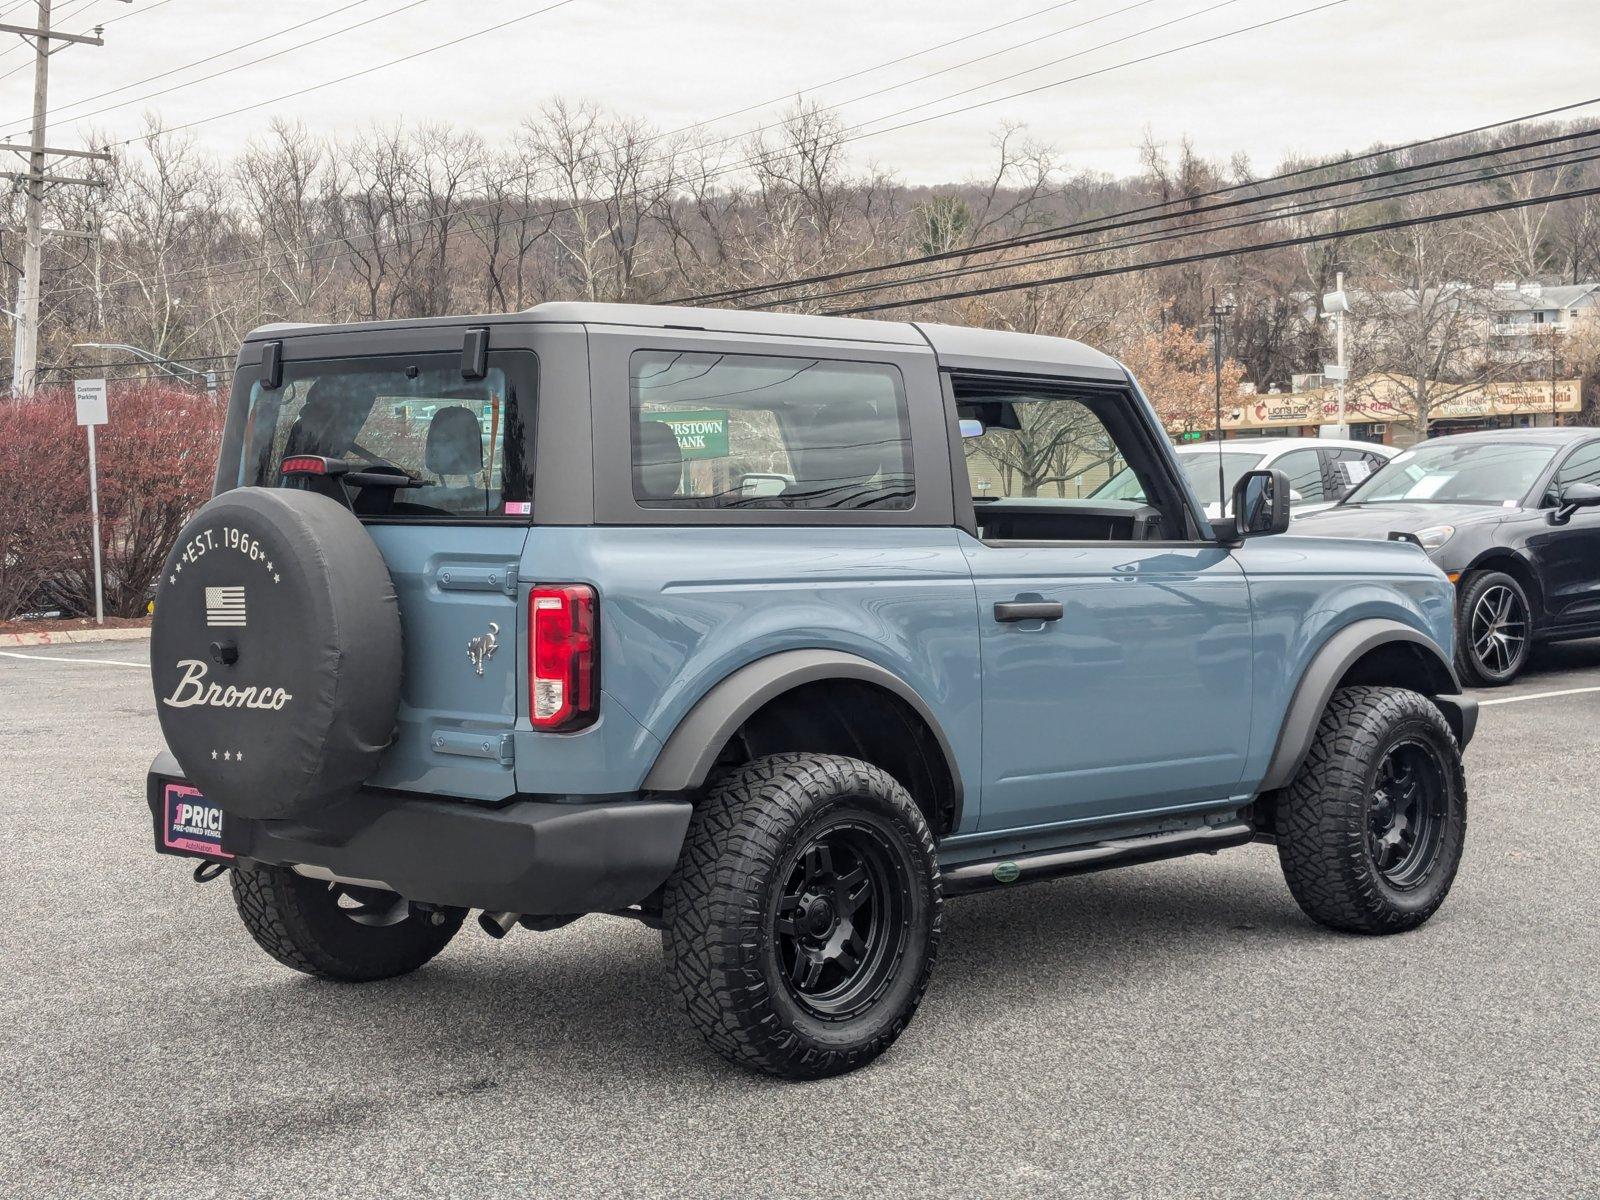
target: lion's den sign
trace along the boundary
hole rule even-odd
[[[670,413],[647,413],[645,418],[666,423],[672,428],[685,460],[723,458],[729,454],[728,410],[704,410],[686,411],[676,410]]]

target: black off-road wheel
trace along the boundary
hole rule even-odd
[[[463,910],[438,910],[424,915],[394,893],[307,878],[283,867],[237,865],[230,873],[233,896],[241,919],[256,942],[273,958],[291,968],[325,979],[358,983],[404,975],[426,964],[446,946],[461,926]]]
[[[835,1075],[863,1066],[888,1049],[910,1022],[925,991],[937,953],[942,925],[940,882],[932,835],[910,795],[883,770],[856,760],[830,755],[788,754],[763,757],[728,774],[709,790],[692,817],[681,858],[664,891],[664,939],[668,977],[691,1021],[713,1048],[737,1065],[785,1078],[804,1079]]]
[[[1463,851],[1467,814],[1467,797],[1459,747],[1440,710],[1425,697],[1402,688],[1351,687],[1336,691],[1321,721],[1309,755],[1278,806],[1276,830],[1281,864],[1295,900],[1314,921],[1338,930],[1372,935],[1416,929],[1434,914],[1450,890]]]
[[[1457,600],[1455,661],[1457,672],[1465,683],[1476,686],[1501,686],[1512,682],[1528,663],[1533,648],[1531,606],[1523,586],[1512,576],[1496,571],[1474,572],[1461,584]]]

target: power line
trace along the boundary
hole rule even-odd
[[[102,114],[157,98],[198,84],[205,83],[306,48],[400,14],[430,0],[409,0],[394,9],[280,49],[254,57],[249,63],[224,68],[220,70],[66,118],[81,123]],[[258,39],[235,46],[185,66],[175,68],[139,82],[146,82],[183,71],[304,27],[370,1],[357,0],[340,8]],[[93,97],[63,106],[70,109],[100,97]],[[140,85],[135,83],[100,94],[107,95]],[[138,138],[130,138],[115,145],[125,145]]]
[[[1096,243],[1067,250],[958,269],[884,283],[864,285],[823,294],[744,306],[749,309],[771,307],[781,303],[814,302],[845,298],[854,295],[975,275],[1011,268],[1058,261],[1188,239],[1202,235],[1243,229],[1447,190],[1538,172],[1600,161],[1600,152],[1568,153],[1539,157],[1560,160],[1520,166],[1484,176],[1469,172],[1454,172],[1474,177],[1409,185],[1393,185],[1382,194],[1368,195],[1310,207],[1303,202],[1259,216],[1106,243]]]
[[[839,76],[830,80],[799,89],[788,91],[778,96],[672,130],[659,137],[669,137],[805,95],[921,57],[1072,5],[1081,0],[1061,0],[1045,7],[937,44]],[[836,104],[826,107],[835,108],[840,106]]]
[[[1060,251],[969,266],[897,280],[866,284],[826,293],[761,302],[745,306],[746,310],[839,299],[857,295],[1082,257],[1237,230],[1407,198],[1438,191],[1482,184],[1539,171],[1560,169],[1600,161],[1600,153],[1559,152],[1538,157],[1543,160],[1488,174],[1465,170],[1417,183],[1389,186],[1374,193],[1322,204],[1296,203],[1233,221],[1222,221],[1116,241],[1092,243]]]
[[[863,68],[858,69],[830,80],[802,89],[798,93],[793,92],[735,110],[688,124],[653,136],[646,141],[645,145],[652,145],[663,140],[712,124],[788,99],[793,95],[802,94],[807,91],[815,91],[868,74],[894,66],[957,44],[977,38],[1004,28],[1009,27],[1062,8],[1069,7],[1081,1],[1079,0],[1057,0],[1057,2],[1021,15],[945,41]],[[87,103],[93,100],[139,85],[135,83],[107,91],[63,107],[72,107],[78,104]],[[344,239],[333,239],[319,243],[314,243],[308,246],[304,245],[293,247],[297,250],[314,249],[341,244]],[[249,264],[257,264],[271,260],[271,256],[259,256],[255,258],[244,260],[235,260],[236,263]],[[155,2],[136,12],[142,12],[172,1],[170,0],[153,0]],[[232,51],[224,51],[207,59],[202,59],[187,66],[192,67]],[[479,205],[460,210],[464,213],[479,210],[489,205]],[[281,30],[276,34],[270,36],[275,37],[291,31],[302,26],[298,25]],[[1001,53],[1016,48],[1020,45],[1032,44],[1030,42],[1024,42],[995,53]],[[157,76],[153,76],[139,82],[148,82],[163,75],[174,73],[169,71]],[[345,7],[323,16],[335,15],[354,5],[346,5]],[[923,76],[907,82],[912,83],[920,81],[930,76]],[[1056,36],[1065,30],[1059,30],[1043,36]],[[583,156],[579,161],[585,161],[598,155]],[[750,130],[740,135],[740,137],[751,136]],[[174,71],[184,70],[189,68],[173,68]],[[221,264],[221,266],[225,267],[236,264]],[[134,12],[123,16],[136,15]],[[846,101],[840,103],[851,103],[855,101]],[[358,0],[363,3],[371,0]],[[319,20],[325,18],[319,17],[312,20]],[[302,25],[312,23],[303,21]],[[1150,2],[1150,0],[1142,0],[1142,2]],[[22,0],[23,4],[29,0]],[[831,105],[835,108],[840,105]],[[6,76],[0,76],[1,80]],[[234,47],[238,49],[244,47]],[[120,17],[115,19],[124,19]]]
[[[1491,164],[1428,176],[1402,184],[1387,185],[1323,209],[1305,209],[1305,205],[1324,202],[1313,197],[1253,215],[1238,222],[1197,224],[1120,243],[1091,243],[1089,247],[965,265],[938,272],[866,283],[827,293],[785,296],[755,301],[742,307],[754,309],[809,302],[888,289],[911,283],[964,276],[1128,246],[1147,244],[1338,208],[1378,202],[1392,197],[1387,189],[1416,187],[1418,192],[1437,190],[1438,180],[1459,179],[1449,186],[1466,186],[1524,173],[1586,163],[1591,146],[1580,150],[1561,150],[1508,164],[1518,169],[1485,174]],[[1045,241],[1067,241],[1095,234],[1181,219],[1290,196],[1312,194],[1484,158],[1503,158],[1518,151],[1597,136],[1600,126],[1573,133],[1462,155],[1412,167],[1391,169],[1164,215],[1095,225],[1087,223],[1075,232],[1017,241],[1016,245],[1030,245]],[[919,259],[872,268],[875,272],[895,270]],[[1581,155],[1564,161],[1551,161],[1570,154]]]
[[[142,79],[111,88],[96,94],[63,104],[50,110],[47,115],[53,117],[103,98],[182,72],[237,52],[257,47],[264,43],[315,23],[325,20],[356,7],[373,2],[371,0],[355,0],[328,12],[322,13],[272,33],[255,37],[246,42],[230,47],[189,63],[162,71]],[[118,107],[135,104],[196,83],[204,82],[229,72],[223,72],[194,80],[84,114],[68,118],[75,121],[85,120]],[[316,42],[360,27],[372,21],[357,24],[319,38],[255,58],[248,65],[252,66],[291,51],[304,48]],[[371,20],[379,20],[413,6],[410,4]],[[138,12],[143,12],[171,1],[158,0]],[[229,70],[243,69],[237,66]],[[123,14],[130,17],[136,13]],[[8,124],[0,121],[0,126]]]
[[[1076,31],[1149,5],[1158,0],[1135,0],[1121,7],[1066,27],[1033,37],[939,69],[828,105],[828,109],[836,109],[862,102],[1038,43]],[[1209,7],[1098,45],[1057,58],[1019,72],[970,87],[873,120],[884,120],[929,104],[938,103],[1037,71],[1064,61],[1114,45],[1239,2],[1241,0],[1221,0]],[[725,140],[746,139],[780,126],[783,122],[775,122],[744,131]]]
[[[852,315],[1016,291],[1152,270],[1330,241],[1555,203],[1600,194],[1599,185],[1536,197],[1505,201],[1338,230],[1297,236],[1225,249],[1205,251],[1150,262],[1102,268],[1052,277],[851,307],[827,310],[827,315]]]
[[[861,132],[871,125],[886,121],[1042,70],[1048,67],[1143,37],[1235,4],[1241,0],[1216,0],[1208,6],[1059,57],[1034,67],[974,85],[865,120],[847,131],[856,135],[842,138],[839,144],[846,144],[966,112],[1047,87],[1059,86],[1140,63],[1155,57],[1245,33],[1280,21],[1346,3],[1350,0],[1331,0],[1317,7],[1218,35],[1130,62],[1115,64],[1098,71],[970,105],[949,112],[900,124],[886,129]],[[711,147],[721,147],[732,142],[754,138],[770,130],[782,127],[784,121],[780,120],[713,141]],[[1120,8],[1059,32],[1068,32],[1145,6],[1154,0],[1135,0]],[[836,109],[895,90],[902,85],[894,85],[827,106]],[[759,153],[719,175],[774,159],[780,161],[789,155],[766,155]],[[907,82],[916,83],[943,73],[936,71]],[[1041,39],[1033,39],[1008,48],[1017,49]]]
[[[372,74],[376,72],[504,29],[574,3],[576,0],[555,0],[555,2],[471,33],[441,42],[379,64],[268,99],[253,102],[228,111],[197,119],[163,129],[160,133],[172,133],[272,105]],[[127,138],[111,144],[117,147],[148,140],[156,134],[147,134]],[[412,0],[413,5],[425,0]]]
[[[11,29],[31,41],[34,54],[33,116],[27,147],[27,172],[4,172],[25,191],[24,252],[14,317],[12,390],[20,395],[34,387],[41,305],[44,196],[45,186],[101,186],[96,179],[47,173],[48,159],[63,156],[88,160],[106,160],[111,156],[104,152],[50,147],[47,142],[47,108],[49,68],[54,43],[104,45],[100,36],[64,33],[52,27],[52,0],[38,0],[35,28],[28,30]]]
[[[153,0],[153,2],[138,9],[131,10],[110,18],[101,23],[102,27],[108,27],[131,17],[140,15],[151,10],[172,2],[172,0]],[[0,82],[27,68],[29,64],[25,62],[0,75]],[[4,11],[9,12],[17,8],[23,7],[27,0]],[[0,51],[1,58],[7,51]]]
[[[795,279],[728,289],[683,298],[677,303],[697,303],[742,298],[774,290],[828,282],[912,266],[969,257],[973,255],[1056,240],[1073,233],[1097,232],[1095,224],[1143,214],[1159,214],[1145,218],[1151,222],[1169,219],[1161,210],[1322,172],[1353,163],[1384,157],[1600,104],[1599,96],[1500,121],[1283,172],[1269,177],[1226,186],[1027,233],[897,260],[889,263],[844,269]],[[1456,161],[1507,153],[1523,148],[1586,136],[1582,134],[1567,134],[1532,142],[1496,148],[1464,155],[1310,186],[1318,188],[1426,169]],[[1229,207],[1283,195],[1293,194],[1293,190],[1240,199],[1214,208]],[[1184,215],[1210,209],[1189,209]]]
[[[868,130],[867,126],[900,114],[898,113],[865,121],[844,131],[837,144],[842,145],[955,115],[1021,95],[1029,94],[1052,87],[1060,86],[1101,75],[1237,36],[1344,4],[1350,0],[1325,0],[1324,3],[1239,28],[1223,32],[1150,54],[1113,64],[1076,76],[1036,86],[1008,96],[997,97],[943,113],[935,114],[882,129]],[[271,262],[285,252],[302,252],[330,246],[349,245],[346,238],[333,238],[319,242],[299,244],[262,255],[253,256],[186,272],[180,272],[168,277],[170,281],[190,275],[205,274],[213,281],[231,278]],[[708,173],[704,178],[708,182],[766,162],[780,161],[794,156],[796,152],[790,152],[755,156]],[[394,232],[437,223],[445,218],[439,216],[431,216],[397,224],[390,229]],[[456,211],[455,216],[461,216],[495,206],[493,201],[466,206]],[[541,216],[550,217],[582,209],[585,205],[575,204],[544,211]],[[174,132],[191,126],[234,114],[230,112],[173,127],[163,132]],[[346,76],[307,88],[290,96],[328,86],[355,76]],[[245,106],[233,112],[240,112],[267,104],[277,103],[286,96]],[[308,264],[339,259],[343,252],[336,252],[332,255],[311,259]],[[507,223],[507,219],[497,219],[488,224],[486,228],[496,228]],[[951,97],[941,97],[914,107],[925,107],[929,104],[938,103]],[[388,63],[367,69],[366,74],[394,63]],[[126,145],[141,138],[131,138],[114,145]],[[372,234],[373,244],[375,248],[379,245],[376,234]],[[241,267],[242,271],[229,273],[228,268]],[[645,144],[652,144],[661,138],[657,137],[648,140]],[[106,286],[125,286],[125,282]],[[1150,30],[1146,30],[1131,36],[1137,36]],[[565,4],[571,0],[561,0]],[[1126,41],[1125,37],[1116,41]],[[912,111],[907,109],[900,112]]]

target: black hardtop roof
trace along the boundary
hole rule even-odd
[[[245,344],[307,336],[415,329],[555,323],[620,326],[823,339],[909,346],[931,346],[943,366],[960,370],[1072,373],[1099,379],[1124,379],[1127,373],[1115,360],[1077,341],[1047,336],[940,324],[680,306],[557,301],[510,314],[466,315],[343,324],[272,324],[250,331]]]

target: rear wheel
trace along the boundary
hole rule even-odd
[[[1525,591],[1516,579],[1502,572],[1486,571],[1471,574],[1460,591],[1457,604],[1456,667],[1464,682],[1478,686],[1500,686],[1511,682],[1527,664],[1532,647],[1531,608]]]
[[[928,983],[941,931],[941,898],[932,837],[920,812],[904,789],[882,770],[860,761],[836,756],[791,754],[765,757],[736,770],[711,789],[692,817],[682,857],[664,892],[664,942],[670,979],[688,1016],[712,1047],[736,1064],[788,1078],[812,1078],[844,1072],[866,1064],[889,1047],[910,1021]]]
[[[410,973],[428,962],[449,942],[461,926],[463,910],[435,910],[426,914],[413,910],[409,903],[392,892],[306,878],[282,866],[238,865],[231,872],[232,891],[240,917],[256,942],[274,959],[297,970],[323,978],[345,981],[370,981]]]
[[[1322,719],[1308,757],[1277,808],[1277,835],[1281,864],[1294,897],[1306,913],[1321,924],[1349,932],[1388,933],[1417,928],[1435,912],[1450,890],[1463,851],[1466,821],[1466,792],[1459,748],[1443,715],[1431,701],[1415,692],[1391,687],[1351,687],[1336,691]]]

